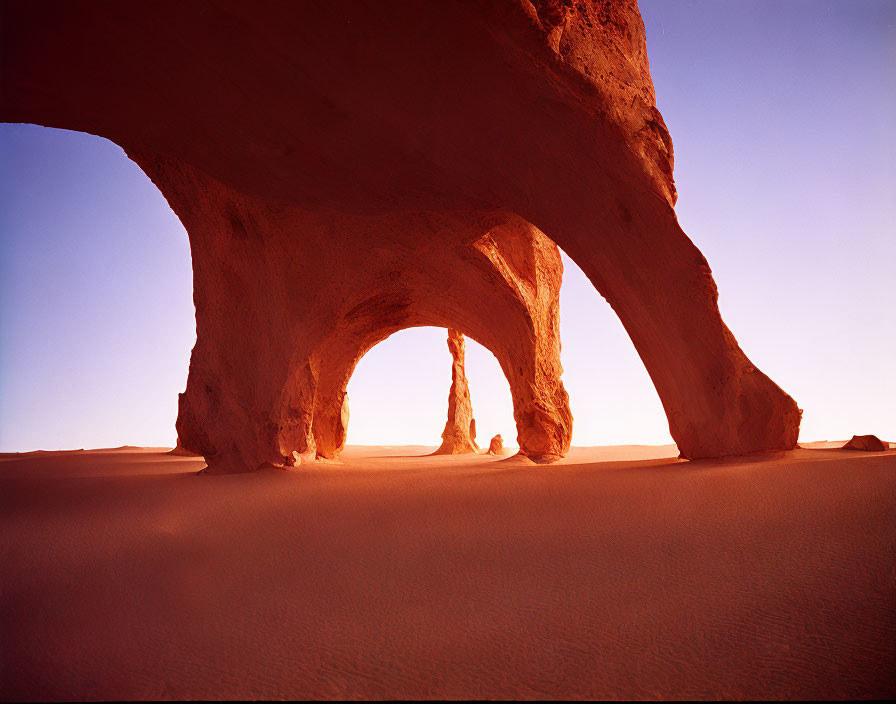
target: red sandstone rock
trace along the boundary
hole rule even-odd
[[[460,454],[479,453],[479,448],[475,441],[476,434],[469,389],[465,373],[465,343],[463,334],[453,329],[448,329],[448,348],[452,357],[452,381],[449,393],[448,416],[445,428],[442,435],[442,444],[433,454]]]
[[[574,259],[619,315],[660,395],[682,457],[713,457],[795,447],[801,414],[794,401],[749,361],[718,314],[717,291],[708,264],[675,220],[672,143],[654,99],[641,19],[634,1],[483,0],[467,3],[262,2],[44,3],[8,0],[0,5],[1,119],[86,131],[118,142],[153,179],[188,229],[193,259],[198,336],[176,427],[186,447],[201,452],[219,472],[295,462],[293,453],[332,456],[344,441],[346,380],[363,351],[392,332],[415,324],[456,328],[494,351],[511,383],[521,452],[546,460],[567,450],[571,420],[560,379],[559,343],[553,306],[555,241]]]
[[[864,435],[860,436],[854,435],[851,440],[846,443],[842,448],[846,449],[877,452],[889,449],[889,444],[882,441],[874,435]]]
[[[488,454],[495,455],[501,455],[505,454],[503,446],[503,441],[502,436],[499,434],[492,438],[489,445]]]
[[[344,445],[348,420],[347,385],[358,361],[369,349],[399,329],[423,325],[458,328],[493,351],[509,379],[522,452],[538,459],[560,456],[569,446],[572,419],[560,377],[558,319],[562,264],[556,245],[530,224],[511,214],[481,215],[401,212],[379,216],[316,213],[288,206],[262,207],[203,173],[173,160],[132,151],[130,155],[150,175],[186,226],[192,242],[197,333],[186,391],[180,396],[177,429],[183,444],[204,454],[211,472],[239,471],[265,464],[291,466],[317,458],[336,458]],[[331,240],[332,232],[359,233],[382,246],[367,250],[351,238]],[[434,248],[441,239],[460,235],[467,244]]]

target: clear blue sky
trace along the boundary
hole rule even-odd
[[[838,439],[871,432],[896,441],[896,107],[896,1],[697,1],[641,0],[656,96],[675,143],[680,222],[707,257],[719,284],[722,314],[752,360],[788,391],[805,411],[801,439]],[[89,135],[18,125],[0,125],[0,451],[173,443],[177,393],[183,389],[194,335],[189,248],[185,232],[157,190],[115,144]],[[666,421],[653,387],[620,323],[568,258],[560,305],[565,377],[575,417],[574,445],[670,442]],[[444,423],[450,370],[444,331],[426,328],[401,332],[375,348],[361,362],[349,388],[352,416],[348,441],[369,444],[437,444]],[[480,441],[500,432],[510,444],[515,438],[508,385],[491,353],[468,341],[468,372]]]

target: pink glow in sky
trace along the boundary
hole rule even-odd
[[[870,432],[896,442],[896,137],[896,2],[675,2],[641,0],[658,103],[674,139],[679,222],[708,258],[718,284],[722,314],[749,357],[804,408],[802,440],[839,439]],[[89,135],[22,125],[0,125],[0,451],[174,443],[177,393],[183,390],[194,330],[187,234],[154,186],[114,143]],[[575,265],[567,258],[561,298],[562,359],[575,422],[573,445],[671,443],[660,401],[621,323]],[[349,443],[437,445],[445,419],[451,365],[443,330],[423,328],[400,332],[376,347],[361,361],[349,387],[351,411]],[[515,435],[508,385],[491,353],[468,340],[467,367],[480,443],[499,432],[512,445]]]

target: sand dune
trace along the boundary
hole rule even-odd
[[[892,664],[896,661],[896,453],[859,453],[833,449],[807,449],[737,460],[684,462],[669,448],[574,448],[559,465],[544,468],[514,457],[424,456],[435,448],[347,448],[342,462],[232,476],[196,476],[204,461],[137,449],[6,455],[0,465],[0,537],[3,699],[289,698],[652,697],[864,698],[896,694]]]

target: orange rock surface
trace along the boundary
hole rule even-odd
[[[682,456],[690,459],[795,447],[801,413],[793,400],[749,361],[718,314],[717,289],[706,260],[677,224],[671,138],[655,105],[641,18],[634,0],[575,2],[488,0],[465,3],[367,3],[345,0],[316,4],[261,2],[37,3],[11,0],[0,5],[0,61],[3,89],[0,119],[92,132],[119,143],[155,182],[187,228],[192,249],[198,336],[176,428],[185,446],[202,453],[214,471],[236,471],[339,453],[346,433],[345,383],[358,357],[389,333],[417,324],[454,328],[494,351],[511,383],[521,452],[548,460],[568,448],[571,419],[560,377],[556,315],[531,315],[551,308],[556,242],[573,258],[618,314],[656,386]]]
[[[312,211],[289,206],[263,207],[198,170],[181,163],[132,151],[131,155],[158,185],[191,234],[197,331],[186,392],[180,396],[177,429],[183,445],[204,455],[212,472],[240,471],[266,464],[290,466],[319,457],[336,459],[345,442],[348,419],[347,385],[358,361],[369,349],[398,330],[423,325],[460,328],[494,352],[510,382],[523,451],[537,459],[561,455],[568,448],[571,426],[568,398],[560,381],[558,303],[562,265],[556,245],[534,227],[511,213],[485,217],[462,213],[393,213],[376,216]],[[354,238],[334,238],[332,233],[357,233],[380,246],[366,249]],[[462,232],[466,244],[451,243]]]
[[[855,435],[843,446],[846,449],[877,452],[889,449],[889,444],[882,441],[874,435],[863,435],[859,436]]]
[[[501,455],[505,454],[503,446],[503,441],[502,437],[499,433],[491,439],[488,450],[488,454],[495,455]]]
[[[447,421],[442,436],[442,444],[434,454],[460,454],[479,453],[479,448],[475,441],[476,433],[468,384],[465,373],[465,343],[463,334],[453,329],[448,329],[448,348],[452,357],[452,382],[449,392]]]

